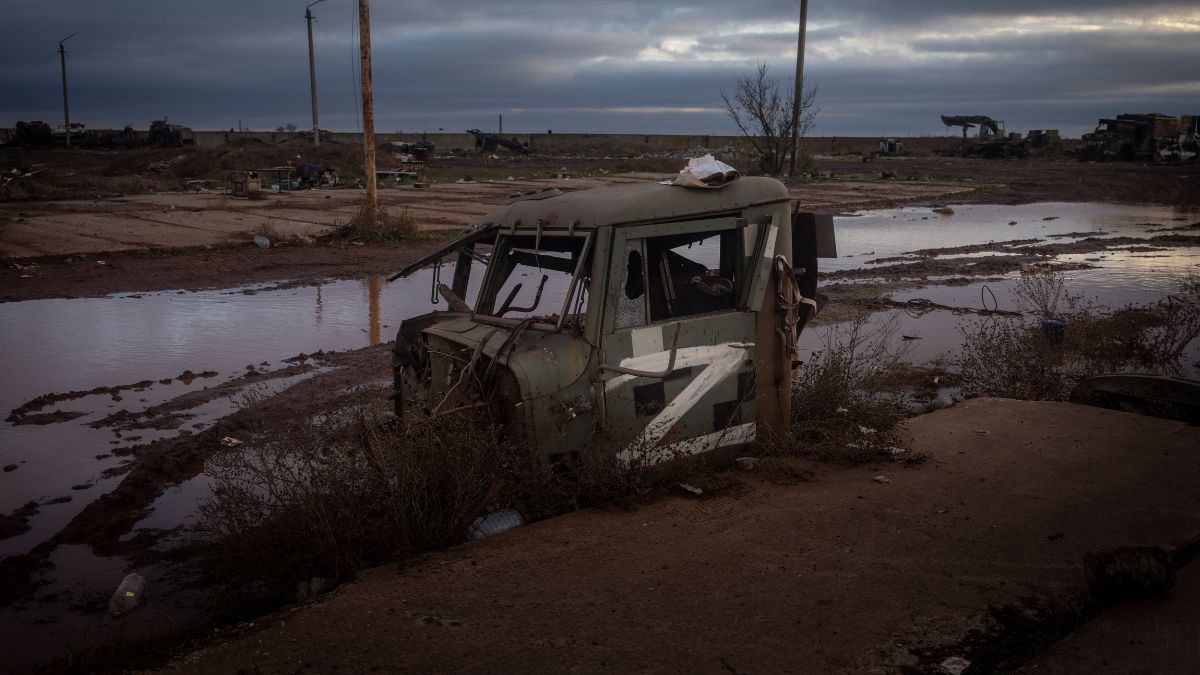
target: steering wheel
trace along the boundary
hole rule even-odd
[[[695,275],[690,280],[689,284],[704,294],[714,297],[719,297],[732,294],[734,286],[733,281],[722,277],[713,276]]]

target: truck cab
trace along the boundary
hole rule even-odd
[[[786,188],[775,179],[742,177],[718,189],[695,189],[655,183],[629,184],[563,193],[553,189],[515,196],[507,204],[477,219],[466,233],[392,277],[400,278],[433,264],[432,297],[446,307],[402,322],[394,349],[396,413],[405,421],[485,409],[509,429],[521,434],[539,461],[551,462],[598,442],[651,461],[742,446],[753,440],[760,425],[785,424],[796,336],[816,310],[817,256],[835,256],[831,217],[794,212]]]

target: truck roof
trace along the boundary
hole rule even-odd
[[[498,229],[534,232],[540,229],[592,229],[603,226],[629,226],[658,221],[669,221],[736,212],[745,208],[789,201],[790,197],[786,187],[776,179],[760,177],[741,177],[719,188],[689,188],[652,182],[626,184],[561,193],[556,190],[537,192],[516,197],[508,204],[477,218],[468,231],[393,275],[389,280],[406,277],[421,268],[448,255],[465,244],[490,240]]]
[[[753,206],[788,201],[790,197],[785,186],[774,178],[742,177],[717,189],[690,188],[653,182],[624,184],[571,192],[543,197],[538,193],[517,199],[476,219],[472,224],[473,229],[493,226],[537,229],[539,219],[545,227],[568,227],[575,222],[576,227],[623,226],[653,221],[734,211]]]

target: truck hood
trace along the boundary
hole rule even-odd
[[[514,329],[477,323],[467,317],[439,323],[424,330],[427,335],[434,336],[472,350],[482,342],[484,355],[495,360],[499,354],[500,364],[509,368],[516,378],[525,400],[551,395],[566,388],[585,374],[593,351],[584,339],[563,333],[552,333],[529,329],[518,335],[515,345],[509,344]]]

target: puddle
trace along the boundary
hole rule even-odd
[[[205,292],[125,294],[101,298],[41,300],[0,304],[0,372],[5,372],[5,385],[0,391],[0,412],[5,413],[38,396],[142,382],[143,388],[86,395],[46,406],[39,413],[59,411],[83,414],[67,422],[0,426],[0,466],[16,465],[17,469],[0,475],[0,513],[8,513],[33,500],[42,504],[27,533],[0,542],[0,555],[21,554],[52,535],[95,498],[112,489],[121,477],[105,477],[129,459],[119,454],[130,447],[177,435],[179,429],[143,429],[114,433],[113,428],[93,428],[88,425],[123,409],[135,414],[184,394],[232,380],[246,373],[248,364],[267,372],[289,365],[282,360],[298,354],[359,348],[392,339],[401,319],[429,311],[431,270],[392,284],[378,278],[279,290],[250,287]],[[180,429],[195,431],[232,412],[239,400],[236,392],[183,412],[188,416]],[[272,389],[294,384],[298,377],[267,382]],[[179,377],[190,372],[210,377]],[[66,503],[46,503],[67,496]]]
[[[0,303],[0,369],[6,381],[0,392],[0,412],[6,412],[38,396],[140,383],[123,389],[90,393],[47,406],[42,412],[81,413],[75,419],[42,425],[0,424],[0,465],[17,465],[16,470],[0,474],[0,513],[9,513],[30,501],[41,504],[28,533],[0,541],[0,556],[21,554],[54,535],[88,504],[119,485],[130,447],[206,427],[235,409],[239,392],[226,393],[191,409],[179,428],[123,431],[88,425],[123,409],[135,415],[182,395],[238,379],[250,365],[267,372],[287,367],[286,359],[300,353],[354,349],[391,340],[402,319],[431,311],[431,270],[391,284],[377,278],[284,289],[256,286],[201,292],[134,293],[98,298]],[[1147,230],[1195,222],[1200,214],[1163,207],[1048,203],[1019,206],[956,206],[952,217],[913,208],[872,211],[836,220],[840,259],[822,261],[822,270],[833,271],[867,267],[867,261],[922,249],[1100,231],[1115,236],[1150,236]],[[31,625],[47,635],[46,654],[62,653],[67,615],[77,640],[110,634],[114,626],[103,612],[78,618],[54,594],[102,594],[104,600],[127,570],[125,559],[96,557],[87,546],[61,546],[52,556],[56,567],[38,596],[51,598],[24,611],[0,610],[0,627],[6,635],[29,635]],[[1146,253],[1106,252],[1059,256],[1060,261],[1085,261],[1097,267],[1068,273],[1070,291],[1104,298],[1110,305],[1157,300],[1170,291],[1173,275],[1200,269],[1200,250],[1178,247]],[[937,310],[917,317],[895,310],[901,317],[901,334],[921,339],[907,341],[914,363],[932,360],[958,346],[960,324],[978,317]],[[208,477],[201,475],[168,488],[123,539],[147,530],[167,530],[192,523],[197,505],[211,489]],[[995,293],[1001,309],[1011,309],[1012,276],[960,286],[933,286],[894,293],[894,299],[926,298],[948,306],[979,307],[984,283]],[[277,391],[313,375],[313,371],[270,380],[269,386]],[[805,333],[803,348],[818,347],[821,328]],[[561,289],[549,285],[545,300],[561,305]],[[168,586],[161,571],[151,571],[156,588]],[[534,290],[538,274],[527,272],[526,295]],[[476,267],[468,300],[475,295],[481,275]]]
[[[177,573],[163,566],[129,567],[129,562],[120,556],[106,557],[95,555],[87,545],[70,545],[57,548],[48,559],[55,569],[43,579],[47,582],[23,605],[0,608],[0,632],[5,638],[6,647],[0,650],[0,670],[7,672],[31,672],[51,659],[72,653],[85,656],[94,649],[141,649],[155,637],[170,635],[204,619],[201,591],[177,584]],[[146,577],[143,604],[123,617],[112,617],[107,610],[107,602],[123,577],[131,571]]]
[[[938,215],[929,208],[910,207],[862,212],[858,215],[835,217],[835,225],[839,258],[821,261],[822,272],[865,267],[868,260],[899,255],[916,250],[1046,237],[1074,233],[1083,233],[1134,236],[1151,236],[1145,232],[1150,228],[1167,227],[1200,221],[1198,210],[1170,207],[1088,203],[1047,202],[1015,206],[993,205],[955,205],[953,215]]]

